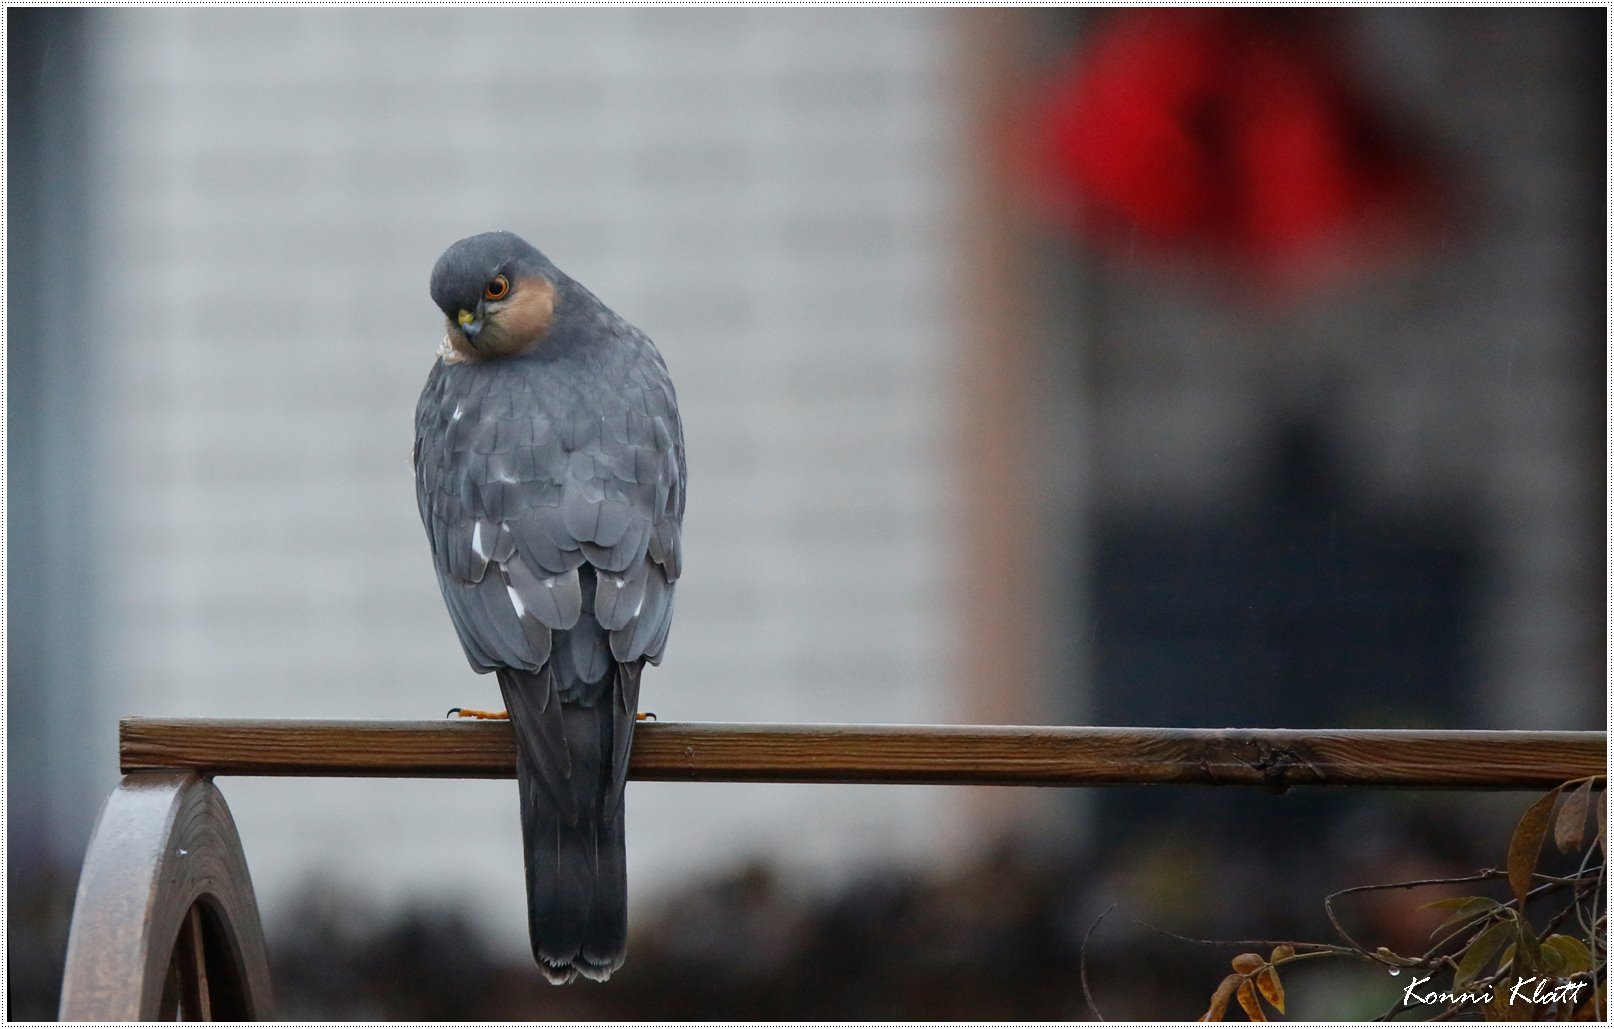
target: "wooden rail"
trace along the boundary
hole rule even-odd
[[[1077,786],[1130,784],[1378,787],[1452,789],[1546,789],[1568,780],[1605,773],[1606,736],[1599,732],[1424,730],[1168,729],[1089,727],[795,725],[645,722],[636,731],[630,775],[640,780]],[[279,775],[509,778],[514,775],[514,742],[509,726],[500,722],[152,719],[125,719],[119,728],[122,770],[189,769],[204,775]]]
[[[261,929],[247,865],[229,811],[211,778],[218,775],[509,777],[514,774],[514,740],[506,722],[127,719],[120,724],[120,761],[126,775],[103,809],[86,857],[70,933],[60,1012],[64,1019],[87,1021],[250,1019],[269,1017],[271,998]],[[1133,784],[1378,787],[1449,789],[1547,789],[1572,779],[1607,774],[1605,733],[1500,731],[1190,729],[964,726],[748,725],[648,722],[638,727],[631,760],[631,777],[654,780],[1082,786]]]

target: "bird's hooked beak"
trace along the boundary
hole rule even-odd
[[[482,327],[482,323],[475,313],[461,308],[457,315],[457,323],[469,342],[474,346],[476,338]]]

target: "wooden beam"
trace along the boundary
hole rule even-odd
[[[1079,786],[1131,784],[1260,786],[1277,790],[1300,785],[1450,789],[1544,789],[1572,779],[1606,775],[1606,733],[1596,732],[1397,730],[1176,729],[1097,727],[805,725],[646,722],[637,727],[630,776],[639,780]],[[514,740],[507,722],[156,719],[129,718],[119,725],[122,770],[187,769],[206,775],[277,775],[508,778],[514,773]]]

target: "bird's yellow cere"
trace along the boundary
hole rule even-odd
[[[457,321],[459,325],[463,326],[475,321],[475,314],[469,311],[462,309],[457,313]]]

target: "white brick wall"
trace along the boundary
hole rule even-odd
[[[111,380],[101,435],[98,555],[111,618],[94,637],[120,714],[435,718],[451,705],[495,703],[493,683],[467,670],[432,578],[407,461],[413,405],[441,331],[425,283],[436,254],[456,237],[495,227],[520,231],[659,342],[680,390],[691,457],[686,569],[666,665],[648,676],[644,704],[668,719],[934,721],[948,718],[943,615],[949,569],[938,509],[950,490],[942,435],[954,330],[944,319],[960,142],[947,74],[955,47],[945,14],[891,11],[387,10],[106,12],[99,21],[102,214],[98,318]],[[515,787],[510,783],[263,780],[226,782],[268,913],[315,872],[381,897],[420,892],[486,898],[502,935],[522,937]],[[931,853],[941,840],[939,793],[911,788],[634,785],[630,791],[630,844],[636,895],[743,854],[766,853],[833,870],[874,853]]]

